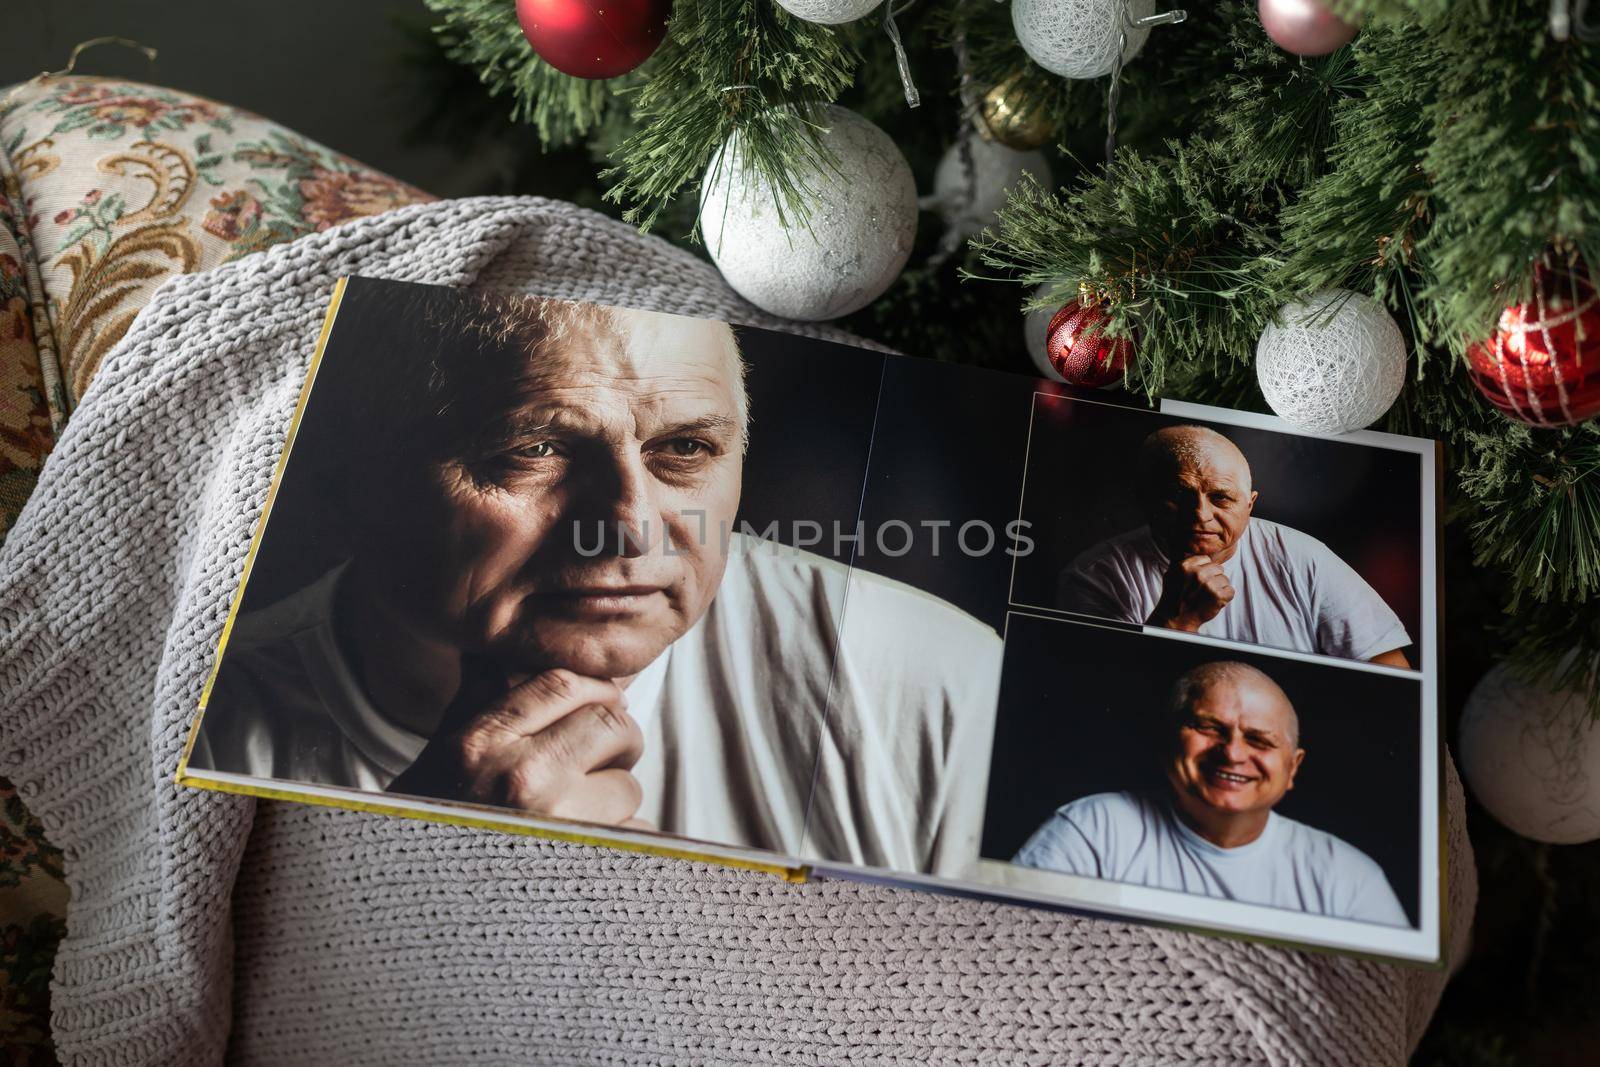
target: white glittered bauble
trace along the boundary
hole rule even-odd
[[[1014,29],[1019,42],[1030,57],[1043,68],[1064,77],[1090,80],[1111,73],[1115,62],[1120,30],[1125,29],[1127,36],[1123,57],[1124,63],[1138,53],[1149,34],[1149,27],[1124,27],[1121,22],[1122,0],[1012,0],[1011,11]],[[1131,22],[1153,13],[1154,0],[1129,0],[1127,7]]]
[[[814,23],[832,25],[855,21],[863,17],[879,6],[880,0],[777,0],[778,5],[790,13],[803,20]]]
[[[1025,343],[1029,354],[1040,375],[1056,381],[1066,381],[1050,363],[1046,354],[1046,338],[1048,325],[1058,308],[1054,306],[1046,306],[1025,314],[1023,326]],[[1037,288],[1032,296],[1036,299],[1044,299],[1053,287],[1062,292],[1062,288],[1045,282]]]
[[[1497,665],[1481,679],[1468,698],[1459,727],[1458,767],[1477,800],[1501,823],[1524,837],[1555,844],[1574,844],[1600,839],[1600,730],[1591,723],[1585,700],[1575,692],[1553,692],[1519,681],[1505,665]]]
[[[963,236],[974,234],[993,223],[997,212],[1006,204],[1008,191],[1027,173],[1031,173],[1048,189],[1052,183],[1051,169],[1043,154],[1037,150],[1020,151],[972,136],[947,148],[936,170],[932,202],[949,227]],[[971,158],[970,172],[964,157],[968,150]]]
[[[803,221],[787,211],[782,219],[776,194],[758,174],[748,169],[736,132],[711,160],[702,189],[699,221],[707,249],[729,285],[750,302],[775,315],[802,320],[828,320],[860,309],[885,291],[904,267],[914,243],[918,210],[915,184],[909,165],[892,140],[876,126],[843,107],[823,108],[821,144],[837,161],[794,176],[806,194],[809,215]]]
[[[1406,370],[1406,347],[1402,332],[1384,308],[1372,298],[1345,290],[1331,289],[1283,306],[1257,342],[1256,369],[1261,392],[1275,413],[1298,428],[1317,433],[1343,433],[1366,427],[1385,414],[1401,391]]]

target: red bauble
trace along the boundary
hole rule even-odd
[[[1511,418],[1539,427],[1570,425],[1600,414],[1600,299],[1593,276],[1581,260],[1574,265],[1540,263],[1535,269],[1533,294],[1527,303],[1506,307],[1492,336],[1467,350],[1469,370],[1474,383],[1493,405]]]
[[[617,77],[636,68],[652,55],[664,38],[672,0],[516,0],[516,12],[521,29],[537,54],[552,66],[569,75],[592,79]]]
[[[1052,366],[1071,385],[1099,388],[1121,379],[1132,352],[1132,342],[1125,338],[1108,338],[1104,331],[1109,316],[1097,305],[1085,305],[1072,300],[1055,313],[1046,330],[1046,354]]]

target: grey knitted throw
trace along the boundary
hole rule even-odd
[[[0,763],[66,856],[72,906],[53,982],[55,1040],[67,1063],[484,1064],[774,1063],[819,1064],[1401,1063],[1428,1021],[1446,974],[841,882],[792,886],[767,876],[478,831],[181,789],[171,781],[335,279],[345,273],[528,291],[778,326],[731,294],[711,268],[655,239],[570,206],[517,198],[420,205],[317,234],[204,274],[174,278],[145,309],[85,395],[0,557]],[[1476,894],[1459,783],[1448,771],[1449,917],[1459,959]]]

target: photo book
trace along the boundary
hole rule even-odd
[[[1129,396],[694,317],[356,277],[337,284],[176,778],[190,786],[462,824],[765,870],[781,877],[855,879],[1436,966],[1444,937],[1438,598],[1438,454],[1434,442],[1367,431],[1331,438],[1302,433],[1269,416]]]

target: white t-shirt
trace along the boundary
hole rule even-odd
[[[734,534],[723,582],[705,616],[629,684],[629,711],[645,732],[644,754],[633,770],[645,793],[638,815],[666,833],[805,858],[951,874],[977,859],[1002,646],[995,631],[935,596],[798,550]],[[331,617],[340,568],[282,601],[236,620],[190,761],[197,768],[380,792],[413,762],[427,740],[387,719],[372,705],[337,644]]]
[[[1023,866],[1295,910],[1313,914],[1393,926],[1411,926],[1381,867],[1363,852],[1331,834],[1271,812],[1265,830],[1253,843],[1225,850],[1199,836],[1176,815],[1167,799],[1136,792],[1094,794],[1062,806],[1030,838],[1012,861]]]
[[[1363,661],[1412,643],[1397,615],[1358,573],[1316,538],[1268,520],[1251,518],[1233,556],[1221,565],[1237,594],[1222,611],[1199,628],[1201,635]],[[1143,625],[1158,603],[1170,562],[1145,526],[1106,540],[1080,554],[1060,574],[1056,604],[1064,610]]]

